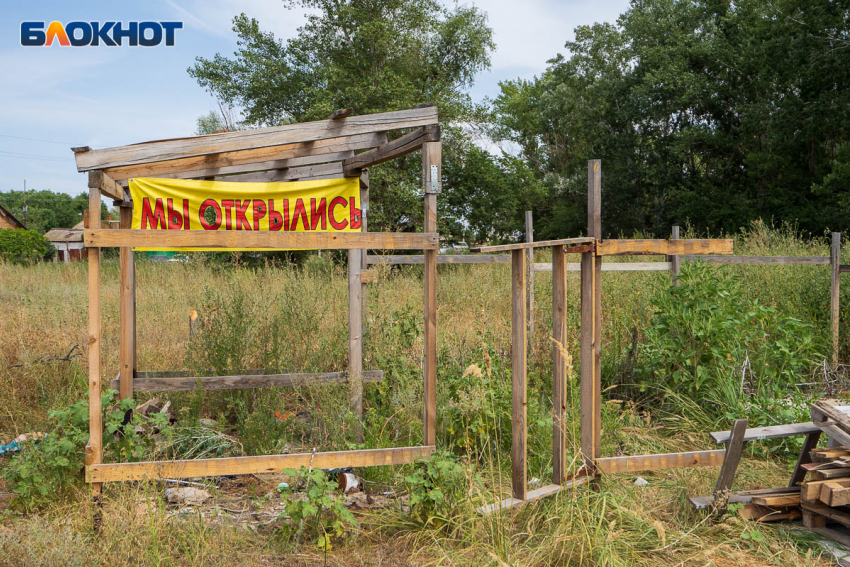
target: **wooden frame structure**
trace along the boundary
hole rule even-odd
[[[478,509],[483,513],[491,513],[510,508],[556,493],[561,489],[586,483],[601,473],[615,473],[719,465],[724,462],[725,450],[694,451],[682,453],[612,457],[603,458],[601,454],[601,349],[602,312],[601,289],[602,255],[730,255],[734,244],[729,239],[669,240],[601,240],[601,160],[589,160],[588,165],[588,237],[481,247],[474,250],[482,253],[511,252],[512,262],[512,456],[512,498]],[[566,430],[564,426],[567,412],[566,378],[558,344],[553,344],[553,483],[533,491],[527,491],[526,473],[527,459],[526,375],[527,329],[526,306],[527,250],[545,246],[552,247],[553,301],[553,341],[564,345],[566,341],[566,293],[567,253],[581,253],[580,276],[580,357],[580,442],[583,466],[578,474],[568,477],[566,473]]]
[[[162,478],[180,478],[268,472],[310,463],[319,468],[407,464],[434,451],[436,419],[436,261],[439,244],[436,222],[437,196],[441,191],[441,145],[437,109],[426,104],[415,109],[353,117],[350,108],[335,112],[328,120],[204,136],[157,141],[99,150],[73,147],[78,171],[89,175],[89,211],[100,211],[102,195],[112,198],[121,211],[120,230],[101,230],[99,214],[90,214],[83,239],[89,251],[88,274],[88,312],[90,436],[86,449],[86,479],[99,502],[103,482]],[[352,411],[362,419],[362,384],[382,378],[382,372],[362,370],[363,272],[367,249],[424,250],[424,381],[423,442],[422,446],[348,451],[196,460],[103,464],[100,257],[102,247],[120,247],[119,339],[120,365],[117,386],[122,399],[138,391],[212,390],[294,386],[308,383],[349,382]],[[135,263],[133,248],[137,246],[164,247],[347,249],[349,254],[349,367],[347,372],[265,375],[252,370],[221,377],[192,377],[180,372],[141,372],[137,370]],[[353,177],[360,178],[362,233],[194,231],[146,231],[130,229],[133,203],[126,189],[130,178],[139,176],[188,179],[220,179],[230,181],[281,181]],[[369,200],[368,168],[421,149],[423,169],[424,233],[371,233],[367,231]],[[387,133],[396,130],[409,131],[389,142]]]

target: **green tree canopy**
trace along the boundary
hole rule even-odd
[[[42,234],[54,228],[71,228],[83,219],[82,212],[88,208],[88,193],[83,193],[73,197],[64,193],[56,193],[49,190],[33,191],[35,190],[23,191],[11,190],[7,192],[0,192],[0,203],[14,213],[16,217],[23,221],[22,207],[25,201],[28,207],[27,220],[27,227],[31,230]],[[102,204],[101,211],[102,219],[106,213],[106,206]]]

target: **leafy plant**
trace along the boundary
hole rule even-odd
[[[298,524],[298,533],[306,533],[316,537],[316,546],[326,554],[332,549],[331,539],[341,537],[345,532],[346,525],[357,527],[357,522],[353,514],[345,507],[343,498],[335,492],[339,483],[330,479],[324,471],[317,469],[311,471],[302,466],[300,470],[292,469],[284,469],[284,473],[296,479],[292,483],[279,485],[278,489],[286,499],[285,514],[291,518],[293,525]],[[304,498],[300,498],[296,487],[303,483],[305,484]]]
[[[50,430],[39,440],[32,440],[24,445],[22,450],[2,473],[16,495],[15,505],[26,510],[30,510],[54,500],[82,480],[81,471],[84,465],[85,447],[89,440],[89,400],[81,400],[67,407],[49,412]],[[139,461],[152,449],[154,442],[150,436],[137,433],[136,426],[146,429],[155,428],[167,436],[169,432],[167,418],[163,412],[146,416],[136,414],[130,422],[124,424],[126,412],[136,407],[135,400],[128,398],[116,402],[116,390],[106,390],[102,395],[104,434],[104,456],[118,462]]]
[[[427,459],[419,460],[420,464],[412,474],[405,477],[405,482],[409,491],[410,517],[420,524],[442,526],[455,510],[463,491],[465,477],[464,470],[453,454],[447,451],[436,451]]]
[[[48,260],[56,250],[44,236],[33,230],[29,230],[5,228],[0,228],[0,259],[16,263],[31,263],[42,259]]]

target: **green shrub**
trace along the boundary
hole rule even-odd
[[[412,474],[404,478],[409,491],[410,517],[419,524],[441,526],[458,511],[457,507],[464,494],[465,478],[464,469],[453,454],[447,451],[437,451],[427,459],[419,459],[419,465]]]
[[[55,252],[54,247],[44,236],[32,230],[10,229],[0,229],[0,260],[18,263],[30,263],[42,260],[49,260]]]

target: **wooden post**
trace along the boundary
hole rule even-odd
[[[133,382],[136,368],[135,355],[135,270],[134,251],[129,247],[120,247],[119,270],[120,274],[119,291],[119,395],[121,399],[133,397]],[[131,228],[132,216],[132,207],[120,207],[120,228],[125,229]]]
[[[724,511],[727,507],[729,497],[732,485],[735,475],[742,453],[745,440],[748,419],[736,419],[733,424],[730,437],[726,447],[726,452],[714,493],[714,511]]]
[[[86,466],[103,463],[102,444],[103,429],[101,401],[101,324],[100,293],[100,248],[88,248],[88,315],[89,399],[90,437],[86,449]],[[99,188],[89,188],[89,203],[88,228],[100,229],[101,198]],[[92,483],[92,496],[95,504],[99,505],[102,491],[102,483]],[[96,510],[96,518],[100,515]],[[95,524],[100,523],[97,518]]]
[[[788,486],[792,488],[799,485],[805,478],[807,471],[802,465],[811,463],[811,451],[816,448],[821,436],[822,432],[819,430],[807,434],[803,444]]]
[[[601,335],[601,262],[594,252],[586,252],[582,254],[581,267],[581,444],[584,463],[591,473],[595,473],[595,459],[601,457],[601,359],[600,355]],[[588,235],[601,240],[601,160],[588,160]]]
[[[678,255],[669,256],[669,260],[672,264],[673,286],[679,286],[678,278],[680,270],[680,259]],[[680,239],[680,226],[672,226],[672,235],[671,239],[676,240]]]
[[[526,474],[527,470],[526,455],[527,420],[526,361],[527,338],[526,333],[526,256],[524,250],[513,250],[512,255],[512,292],[511,296],[512,314],[512,340],[511,344],[512,362],[512,477],[513,498],[525,500],[527,496],[527,485]]]
[[[348,376],[350,392],[350,399],[351,409],[357,421],[355,436],[358,443],[362,442],[362,354],[362,334],[361,265],[361,256],[362,250],[352,249],[348,252],[349,268],[349,365]]]
[[[423,363],[424,385],[424,446],[435,445],[436,441],[436,373],[437,359],[436,336],[436,294],[437,250],[424,250],[424,359]],[[441,142],[427,142],[422,145],[424,202],[424,230],[428,233],[437,233],[437,195],[441,189]]]
[[[567,425],[566,421],[567,409],[567,376],[566,361],[563,354],[567,347],[567,327],[566,323],[567,311],[566,256],[563,246],[553,246],[552,251],[552,268],[553,294],[552,299],[553,351],[553,445],[553,484],[562,485],[566,478],[566,461]]]
[[[838,365],[839,344],[839,315],[840,303],[839,299],[840,285],[840,263],[841,233],[833,231],[830,252],[831,278],[831,302],[830,306],[831,320],[832,348],[832,364],[834,368]]]
[[[369,174],[368,170],[363,170],[360,175],[360,197],[361,219],[361,232],[368,232],[369,193]],[[366,288],[368,284],[361,282],[362,306],[362,315],[365,320],[367,305],[367,297]],[[368,250],[363,250],[361,256],[361,271],[368,269],[367,260],[368,254]]]
[[[533,269],[534,259],[534,248],[527,248],[527,267],[528,271],[527,278],[528,283],[527,298],[528,335],[529,349],[533,349],[534,331],[534,273]],[[534,242],[533,225],[533,215],[532,211],[525,211],[525,220],[526,242]]]

